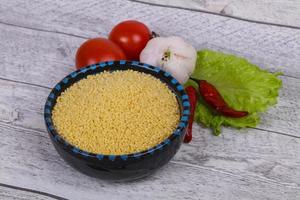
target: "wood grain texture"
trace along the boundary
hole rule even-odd
[[[193,192],[197,196],[204,193],[209,197],[218,199],[213,188],[218,187],[225,187],[219,192],[231,199],[262,199],[271,194],[263,194],[263,190],[251,194],[257,187],[268,188],[268,192],[272,192],[272,199],[279,199],[283,195],[291,200],[300,195],[300,160],[297,154],[300,150],[300,139],[270,132],[252,129],[237,130],[229,129],[224,129],[222,136],[218,137],[213,136],[210,131],[194,124],[194,138],[192,144],[184,145],[167,168],[147,180],[139,182],[143,187],[152,188],[137,194],[136,199],[150,196],[153,191],[158,194],[152,198],[164,198],[173,193],[181,197],[188,197],[189,192]],[[118,185],[124,191],[118,194],[111,194],[115,185],[100,181],[102,186],[98,188],[99,181],[85,176],[74,170],[65,163],[61,159],[55,151],[45,130],[42,115],[42,108],[50,89],[18,83],[0,80],[0,105],[8,109],[0,115],[0,131],[2,138],[0,142],[0,151],[3,158],[0,162],[0,180],[5,183],[47,192],[67,198],[81,198],[87,193],[91,194],[90,198],[94,199],[99,192],[107,198],[111,195],[116,198],[126,196],[131,187],[137,187],[136,183],[130,184],[126,186],[122,184]],[[187,186],[191,184],[196,184],[198,188]],[[291,191],[285,194],[279,192],[287,190]],[[236,192],[238,196],[232,197],[232,192]],[[238,193],[242,190],[247,192],[244,194]],[[164,190],[159,189],[165,184]],[[75,191],[78,186],[81,191]],[[220,185],[216,186],[216,179]],[[248,185],[244,188],[239,185]],[[90,191],[89,186],[94,190]],[[211,178],[213,173],[215,178]],[[182,185],[182,182],[188,183]],[[277,193],[273,194],[276,189]]]
[[[39,73],[31,73],[29,67],[40,71],[40,66],[53,59],[57,62],[55,68],[58,74],[66,74],[66,66],[73,66],[73,60],[76,50],[84,39],[71,36],[75,35],[82,37],[89,37],[106,36],[113,25],[125,19],[138,19],[148,24],[154,30],[162,35],[178,35],[187,39],[198,49],[209,48],[236,54],[247,58],[264,68],[273,71],[281,71],[286,75],[300,78],[299,66],[300,60],[299,54],[300,50],[300,30],[289,29],[280,27],[249,23],[223,17],[177,9],[155,7],[137,3],[132,3],[125,1],[94,1],[85,2],[77,0],[71,3],[56,1],[23,2],[24,10],[14,5],[19,1],[8,1],[6,6],[0,6],[0,21],[13,24],[19,26],[30,27],[30,29],[25,29],[2,25],[0,30],[1,48],[0,58],[5,61],[3,69],[0,75],[18,80],[49,86],[49,82],[36,82]],[[31,29],[46,30],[52,33],[45,33]],[[41,71],[51,76],[56,76],[51,73]],[[23,61],[18,64],[14,60]],[[13,61],[10,56],[15,56]],[[53,34],[59,32],[65,34]],[[26,74],[17,73],[22,72]]]
[[[300,136],[299,132],[300,82],[299,58],[300,50],[300,30],[250,23],[224,17],[178,9],[164,8],[118,0],[104,1],[65,0],[25,1],[17,0],[13,1],[3,0],[0,4],[0,104],[0,183],[3,183],[45,192],[72,199],[222,199],[300,199]],[[122,20],[134,18],[145,22],[162,35],[176,34],[186,38],[198,48],[209,48],[236,54],[247,58],[264,68],[273,71],[284,71],[283,86],[278,105],[262,115],[262,122],[258,129],[248,129],[238,130],[225,128],[221,137],[214,137],[209,130],[194,124],[194,138],[191,144],[182,146],[181,150],[168,165],[147,179],[129,183],[111,183],[88,177],[74,170],[61,159],[55,151],[45,130],[43,119],[43,106],[51,87],[74,69],[74,57],[76,49],[87,37],[105,36],[114,24]],[[0,188],[0,194],[17,199],[22,197]]]
[[[3,135],[4,140],[1,140],[1,150],[3,158],[0,162],[0,180],[8,184],[13,184],[19,186],[32,188],[36,190],[45,191],[60,196],[72,199],[95,199],[100,196],[104,199],[172,199],[176,198],[183,199],[217,199],[221,198],[226,199],[296,199],[300,194],[300,188],[298,184],[275,181],[271,179],[253,176],[249,176],[243,173],[235,173],[222,171],[217,169],[190,164],[186,162],[182,162],[177,158],[155,174],[148,178],[140,181],[129,183],[110,183],[88,177],[74,170],[61,159],[55,151],[45,132],[36,132],[11,126],[1,124],[0,130]],[[263,173],[271,175],[277,171],[282,173],[282,165],[278,164],[273,166],[264,164],[264,161],[260,160],[257,167]],[[203,140],[201,145],[206,146],[206,150],[210,151],[209,146],[215,148],[213,144],[209,144],[209,142],[216,142],[215,138],[210,140],[212,134],[202,133],[202,137],[196,136],[196,141]],[[199,152],[192,151],[185,146],[180,152],[178,157],[188,158],[183,153],[188,151],[190,156],[199,156]],[[237,157],[236,161],[232,160],[231,165],[239,165],[240,169],[247,163],[240,163]],[[288,140],[281,144],[283,147],[285,142],[292,144],[294,139],[287,138]],[[220,166],[225,165],[230,165],[230,162],[218,162]],[[290,152],[293,158],[297,158],[295,152]],[[293,146],[290,151],[300,151]],[[202,159],[210,160],[210,156],[202,158]],[[278,138],[277,142],[284,140],[283,138]],[[300,180],[296,175],[295,180]],[[199,157],[193,157],[200,161]],[[240,159],[245,159],[245,155]],[[278,160],[278,163],[284,161]],[[212,159],[211,164],[215,161]]]
[[[197,0],[139,0],[137,1],[148,3],[169,6],[173,6],[198,10],[212,12],[222,14],[228,16],[232,16],[236,17],[264,22],[295,26],[300,28],[300,2],[296,0],[263,0],[265,1],[257,0]]]

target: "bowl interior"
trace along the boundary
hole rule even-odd
[[[106,157],[113,161],[119,156],[124,160],[131,157],[136,158],[148,154],[153,154],[153,152],[157,150],[161,150],[165,145],[169,145],[175,137],[179,137],[183,134],[188,122],[190,114],[189,109],[190,106],[188,98],[184,90],[184,87],[174,78],[168,73],[164,71],[159,68],[151,66],[146,64],[133,61],[112,61],[108,62],[104,62],[93,65],[88,66],[79,70],[73,72],[67,76],[56,85],[52,90],[50,94],[47,99],[45,107],[44,114],[46,126],[50,135],[54,140],[56,142],[63,146],[67,151],[78,154],[83,157],[94,157],[100,159],[100,160]],[[175,94],[177,99],[180,111],[180,119],[179,123],[177,127],[171,135],[166,139],[157,145],[149,149],[144,151],[131,154],[117,155],[108,155],[96,154],[84,151],[70,144],[61,137],[55,128],[52,119],[52,110],[55,106],[57,97],[67,88],[89,75],[96,74],[106,71],[127,70],[129,69],[142,72],[148,74],[150,74],[160,80],[164,83],[168,85],[169,89]]]

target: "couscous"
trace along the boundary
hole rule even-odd
[[[178,103],[175,95],[167,86],[158,79],[150,75],[144,73],[131,70],[106,72],[95,75],[90,75],[69,87],[59,96],[53,110],[52,117],[54,125],[58,132],[66,141],[83,150],[88,152],[108,155],[113,155],[128,154],[142,151],[150,148],[158,144],[172,134],[178,123],[180,114]]]

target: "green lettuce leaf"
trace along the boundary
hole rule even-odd
[[[219,135],[221,132],[221,125],[228,126],[237,128],[254,127],[260,122],[259,113],[264,111],[269,107],[276,104],[279,90],[282,86],[282,82],[278,77],[279,73],[271,73],[265,70],[260,69],[259,67],[247,61],[246,59],[231,55],[209,50],[198,51],[196,67],[191,77],[193,78],[205,80],[214,85],[218,90],[229,106],[237,110],[248,111],[249,115],[242,118],[232,118],[221,116],[216,113],[200,99],[195,112],[195,120],[201,123],[205,126],[213,129],[215,135]],[[192,85],[196,88],[199,86],[193,81],[189,80],[185,86]]]

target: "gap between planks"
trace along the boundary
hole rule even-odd
[[[0,188],[3,187],[3,188],[7,188],[15,190],[18,190],[24,192],[36,194],[39,196],[42,195],[40,196],[50,197],[51,199],[64,200],[68,200],[68,199],[48,193],[36,190],[20,187],[12,185],[4,184],[5,183],[0,183]]]
[[[43,29],[30,27],[18,25],[13,24],[4,22],[2,21],[0,21],[0,25],[1,24],[14,27],[26,29],[37,31],[49,33],[53,33],[65,35],[73,37],[85,39],[89,39],[90,38],[82,36],[74,34],[73,34],[57,31]]]

